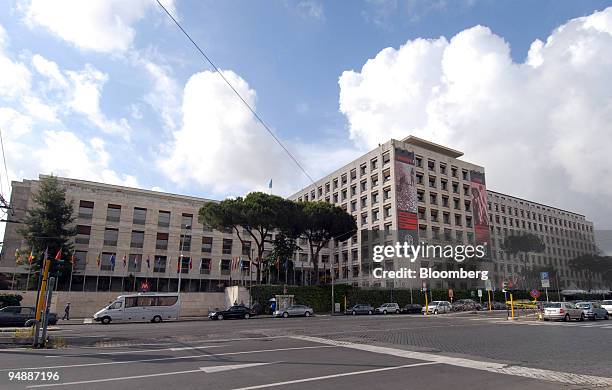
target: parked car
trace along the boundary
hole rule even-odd
[[[575,304],[576,307],[583,310],[584,315],[589,319],[595,320],[599,319],[603,319],[607,320],[609,319],[609,315],[607,310],[602,308],[600,304],[596,302],[589,302],[583,301]]]
[[[543,318],[545,321],[550,320],[559,320],[568,321],[573,319],[582,321],[585,319],[585,315],[582,309],[578,308],[571,302],[548,302],[544,304],[544,309]]]
[[[357,304],[345,310],[345,314],[357,315],[362,314],[366,314],[370,315],[374,313],[374,309],[371,305],[367,304]]]
[[[291,305],[287,307],[276,311],[272,314],[276,317],[281,317],[286,318],[292,316],[301,316],[310,317],[314,313],[313,309],[307,306],[303,305]]]
[[[608,313],[610,315],[612,315],[612,300],[605,300],[601,302],[601,307],[605,309]]]
[[[401,310],[400,309],[399,305],[396,303],[384,303],[379,307],[375,309],[375,313],[380,314],[387,315],[385,314],[392,313],[399,314]]]
[[[8,306],[0,309],[0,326],[25,326],[28,321],[35,319],[35,308],[27,306]],[[49,313],[49,325],[55,325],[58,321],[56,313]]]
[[[422,309],[422,306],[419,304],[408,304],[402,308],[401,312],[405,314],[417,314],[421,313]]]
[[[452,306],[450,302],[446,301],[431,301],[427,306],[422,308],[422,313],[425,314],[427,308],[427,313],[435,314],[446,313],[451,312],[452,308]]]
[[[209,313],[208,317],[213,320],[236,319],[249,319],[254,313],[248,307],[240,305],[232,306],[226,310],[220,311],[214,311]]]

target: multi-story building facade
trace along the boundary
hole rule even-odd
[[[74,272],[69,286],[58,286],[62,289],[90,291],[113,291],[139,289],[143,280],[147,281],[151,289],[157,291],[177,291],[179,276],[179,259],[182,258],[180,278],[182,291],[217,291],[228,285],[249,281],[250,277],[248,260],[251,250],[249,243],[242,244],[233,232],[212,230],[198,222],[198,211],[207,199],[165,193],[64,178],[58,178],[59,183],[66,189],[66,197],[74,204],[74,215],[77,234],[74,238],[75,261]],[[7,223],[0,265],[0,273],[21,277],[20,289],[25,287],[23,282],[28,271],[27,264],[17,265],[14,253],[20,248],[24,264],[28,255],[26,245],[18,231],[26,210],[35,207],[32,197],[39,189],[39,180],[24,180],[12,183],[10,222]],[[65,259],[72,255],[65,253]]]
[[[594,239],[593,223],[587,220],[584,215],[579,214],[519,198],[488,190],[488,212],[491,235],[492,258],[495,264],[495,277],[498,283],[503,280],[512,280],[523,274],[523,268],[555,270],[559,279],[552,282],[566,289],[586,288],[602,286],[601,275],[594,275],[594,280],[588,280],[586,273],[573,270],[567,265],[571,259],[584,254],[593,253],[597,251]],[[507,236],[529,233],[539,236],[546,246],[544,253],[534,253],[513,255],[503,251],[503,240]]]
[[[494,286],[500,286],[502,281],[518,280],[525,266],[532,268],[548,267],[556,271],[559,279],[552,283],[563,288],[594,288],[601,285],[601,279],[586,280],[585,275],[568,268],[568,261],[576,256],[595,251],[593,224],[582,215],[491,191],[486,188],[484,167],[461,160],[462,152],[418,138],[410,136],[402,140],[391,140],[290,196],[295,201],[324,201],[337,205],[355,217],[359,232],[345,242],[332,242],[317,258],[322,279],[362,286],[421,288],[421,279],[377,279],[372,276],[372,268],[381,266],[388,270],[404,267],[446,270],[459,268],[487,270]],[[76,263],[70,289],[114,291],[130,286],[136,288],[146,279],[154,291],[176,291],[178,282],[178,260],[182,257],[181,278],[183,291],[214,291],[227,285],[250,281],[248,255],[252,252],[249,243],[242,244],[232,231],[215,231],[198,223],[197,214],[206,199],[63,178],[59,178],[75,208],[75,224],[78,233],[74,240]],[[413,263],[406,263],[405,259],[387,259],[380,265],[373,263],[371,248],[363,244],[373,236],[388,245],[397,240],[438,245],[487,245],[486,258],[458,264],[452,260],[440,258],[419,258]],[[26,248],[16,223],[7,223],[0,265],[0,273],[27,275],[27,266],[16,266],[13,254],[17,248]],[[530,232],[541,237],[546,246],[545,253],[512,256],[501,249],[506,236]],[[32,197],[38,188],[38,180],[25,180],[13,183],[10,220],[20,221],[33,204]],[[301,250],[295,254],[288,273],[271,277],[295,284],[310,284],[312,263],[305,240],[299,240]],[[437,280],[427,281],[430,288],[471,288],[485,286],[482,280]],[[236,266],[236,258],[242,258],[243,270]],[[110,266],[114,255],[115,267]]]

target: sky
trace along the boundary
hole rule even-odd
[[[164,4],[315,180],[393,137],[399,139],[411,134],[464,151],[466,160],[486,167],[487,188],[587,215],[600,230],[612,228],[612,1],[383,0],[322,2],[317,0],[237,1],[162,0]],[[0,16],[0,121],[8,175],[0,168],[1,193],[9,200],[11,180],[32,179],[49,174],[218,199],[266,189],[271,178],[274,193],[288,196],[310,182],[186,39],[154,0],[56,0],[3,1]]]

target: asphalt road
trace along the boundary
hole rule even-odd
[[[306,318],[176,322],[158,324],[66,325],[53,332],[54,337],[64,339],[69,347],[55,350],[28,350],[9,348],[0,350],[0,388],[54,387],[80,389],[131,389],[136,388],[159,389],[253,389],[257,388],[322,389],[551,389],[612,388],[612,321],[570,323],[514,322],[487,316],[441,316],[411,316],[314,317]],[[57,373],[57,378],[49,380],[9,380],[9,376],[21,373]]]

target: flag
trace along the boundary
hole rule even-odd
[[[211,271],[212,265],[212,260],[209,260],[208,265],[208,270]]]
[[[57,253],[54,259],[57,261],[60,261],[62,256],[62,253],[61,248],[60,248]]]
[[[272,189],[273,182],[272,177],[269,182],[268,188],[271,189]]]
[[[32,250],[28,258],[28,261],[30,265],[33,263],[34,257],[33,252]]]
[[[48,246],[45,250],[43,260],[44,261],[48,259]]]
[[[101,266],[101,253],[98,253],[98,255],[96,259],[97,267],[100,268]]]
[[[221,272],[222,266],[222,260],[219,260],[219,269]]]
[[[147,258],[146,263],[147,261],[147,269],[150,269],[150,257],[148,254]]]
[[[181,256],[178,257],[177,266],[177,273],[180,273],[181,271],[181,266],[182,260]]]
[[[123,267],[126,268],[127,262],[126,257],[125,253],[122,259],[123,263]]]
[[[70,259],[70,263],[73,265],[74,265],[76,261],[75,252],[74,250],[73,252]]]
[[[116,260],[115,254],[113,253],[110,258],[111,268],[112,271],[114,271]]]
[[[189,268],[191,271],[192,267],[192,260],[190,256],[189,263]]]
[[[21,255],[18,248],[17,250],[16,248],[15,253],[15,259],[16,265],[20,265],[21,263]]]

